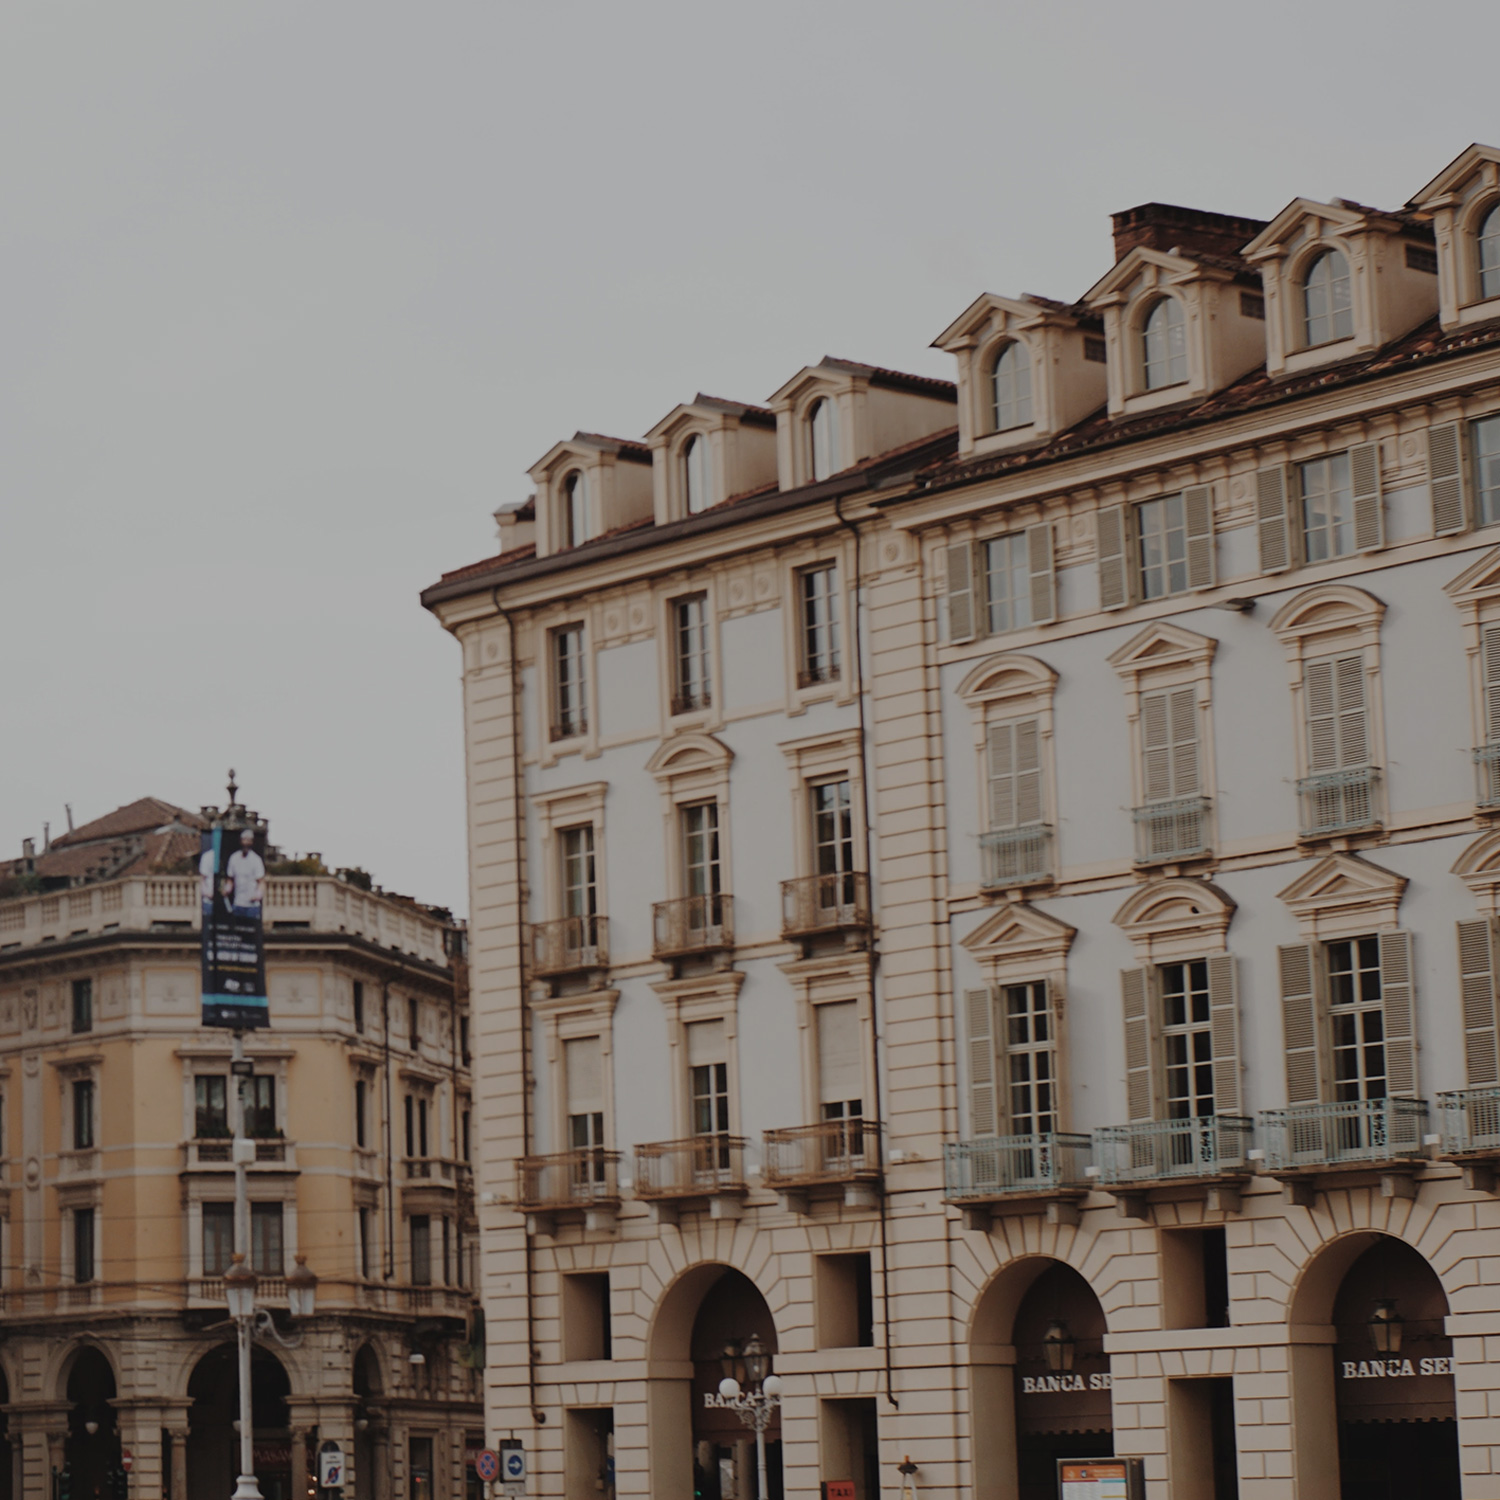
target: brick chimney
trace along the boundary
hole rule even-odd
[[[1264,221],[1157,203],[1150,203],[1111,215],[1116,263],[1139,245],[1164,253],[1178,247],[1187,255],[1197,252],[1228,256],[1234,256],[1267,225]]]

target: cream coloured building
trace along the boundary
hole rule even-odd
[[[227,1500],[237,1471],[237,1380],[223,1284],[233,1237],[229,1034],[199,1025],[199,815],[147,797],[22,855],[0,885],[0,1278],[0,1491],[19,1500],[86,1500],[123,1493],[122,1460],[129,1454],[129,1495],[145,1500]],[[257,1296],[293,1349],[262,1337],[254,1351],[255,1465],[265,1500],[309,1493],[319,1443],[338,1441],[351,1465],[348,1494],[370,1500],[423,1500],[464,1495],[473,1482],[465,1457],[482,1436],[478,1372],[471,1367],[473,1227],[463,932],[447,915],[371,888],[358,871],[333,875],[312,855],[268,879],[266,938],[271,1027],[249,1034],[251,1261],[260,1278]],[[298,1327],[287,1319],[286,1276],[301,1257],[318,1278],[316,1315]]]
[[[1052,1497],[1059,1458],[1136,1457],[1152,1498],[1500,1497],[1500,1081],[1496,1036],[1500,767],[1500,150],[1472,146],[1397,210],[1296,198],[1269,223],[1152,204],[1114,216],[1116,260],[1076,301],[984,294],[939,335],[954,385],[830,359],[797,373],[762,408],[696,397],[635,442],[577,433],[532,469],[533,499],[499,516],[504,550],[435,583],[423,600],[461,644],[467,743],[488,1435],[525,1441],[535,1494],[736,1497],[759,1492],[745,1430],[714,1393],[753,1335],[770,1351],[785,1394],[768,1431],[771,1493],[814,1497],[822,1480],[895,1496],[903,1458],[922,1497]]]

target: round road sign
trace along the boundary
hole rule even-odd
[[[477,1475],[482,1481],[489,1482],[494,1481],[500,1474],[500,1460],[498,1454],[493,1450],[486,1448],[479,1452],[475,1460],[475,1470]]]

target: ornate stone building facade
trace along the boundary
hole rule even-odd
[[[125,1493],[142,1498],[222,1500],[234,1489],[238,1388],[222,1278],[233,1246],[229,1034],[199,1025],[199,815],[148,797],[16,860],[0,894],[0,1128],[3,1132],[0,1488],[9,1496],[54,1500],[61,1481],[76,1500]],[[308,1494],[319,1442],[337,1440],[350,1461],[349,1493],[372,1500],[418,1500],[466,1492],[466,1454],[482,1432],[477,1371],[466,1351],[474,1332],[470,1096],[463,930],[444,914],[376,890],[358,871],[334,875],[313,855],[268,878],[266,940],[271,1028],[249,1034],[251,1261],[260,1278],[257,1295],[290,1345],[263,1337],[254,1348],[255,1465],[266,1500]],[[298,1255],[318,1277],[317,1314],[298,1327],[287,1319],[286,1275]]]
[[[761,408],[696,397],[635,442],[578,434],[539,462],[527,506],[501,514],[502,554],[443,578],[423,598],[463,649],[490,1435],[523,1435],[540,1495],[586,1496],[611,1472],[622,1496],[756,1495],[746,1431],[714,1394],[753,1336],[771,1352],[784,1392],[768,1432],[770,1493],[814,1496],[820,1480],[851,1480],[860,1499],[898,1491],[903,1458],[922,1496],[1051,1497],[1061,1457],[1136,1457],[1153,1498],[1500,1497],[1497,1039],[1500,746],[1500,150],[1473,146],[1398,210],[1296,199],[1269,223],[1152,204],[1115,216],[1116,263],[1076,301],[982,295],[935,342],[958,362],[954,385],[833,360],[802,370]]]

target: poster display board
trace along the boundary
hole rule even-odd
[[[1140,1458],[1114,1458],[1108,1459],[1074,1460],[1058,1459],[1059,1500],[1144,1500],[1144,1481],[1142,1463]]]
[[[202,914],[202,1025],[237,1030],[261,1029],[269,1024],[263,937],[263,913],[266,885],[266,826],[233,828],[216,826],[202,833],[198,868]]]

